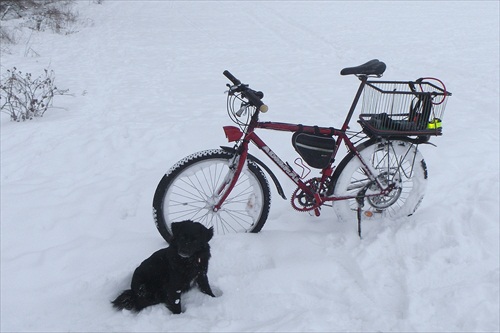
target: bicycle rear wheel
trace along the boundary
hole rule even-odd
[[[208,227],[213,227],[216,234],[223,234],[241,232],[259,232],[267,219],[270,207],[270,190],[267,180],[262,171],[255,163],[248,161],[247,166],[243,169],[235,186],[219,210],[214,213],[213,208],[218,201],[219,196],[216,192],[232,173],[230,168],[233,155],[220,149],[199,152],[188,156],[173,166],[161,180],[158,185],[153,198],[153,213],[157,229],[166,241],[170,242],[172,235],[170,226],[172,222],[191,220],[201,223]]]
[[[415,145],[409,142],[399,140],[378,142],[373,139],[361,144],[357,148],[363,160],[371,165],[376,172],[376,176],[380,183],[393,186],[392,192],[382,195],[365,197],[362,218],[373,220],[388,218],[397,218],[412,215],[418,207],[424,196],[428,175],[425,161]],[[379,190],[378,186],[371,182],[364,171],[360,159],[350,152],[339,165],[333,176],[334,196],[356,196],[363,188],[367,187],[366,194],[375,193]],[[357,221],[357,214],[358,204],[356,199],[335,201],[333,206],[338,218],[343,221]]]

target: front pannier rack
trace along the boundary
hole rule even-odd
[[[377,137],[416,136],[442,135],[442,121],[447,99],[451,95],[439,80],[430,78],[427,80],[434,80],[441,83],[442,88],[421,78],[415,81],[367,81],[363,91],[362,105],[359,121],[365,133],[370,136]]]

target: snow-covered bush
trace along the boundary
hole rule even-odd
[[[42,117],[47,110],[52,104],[53,97],[57,95],[67,94],[68,90],[59,90],[54,84],[54,80],[55,76],[53,70],[44,69],[44,74],[34,78],[31,73],[23,73],[15,68],[9,69],[1,79],[0,84],[0,111],[9,114],[12,121],[23,121],[37,117]]]
[[[68,34],[74,32],[71,28],[77,21],[78,14],[71,10],[69,1],[59,1],[56,3],[49,4],[34,13],[27,21],[28,27],[35,30],[40,31],[50,30],[56,33],[63,33]]]
[[[42,31],[49,30],[58,33],[63,33],[68,34],[74,32],[71,27],[77,22],[78,14],[72,10],[72,6],[73,0],[4,0],[0,6],[0,20],[7,20],[13,18],[24,18],[23,26],[25,26],[36,31]]]

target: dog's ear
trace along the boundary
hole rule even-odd
[[[178,235],[180,224],[180,222],[173,222],[171,225],[171,229],[173,238],[176,238],[177,233]]]
[[[210,227],[208,230],[207,228],[205,233],[207,242],[211,240],[214,234],[213,227]]]

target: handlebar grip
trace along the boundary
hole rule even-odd
[[[228,70],[226,70],[223,72],[223,76],[224,75],[235,85],[239,85],[241,84],[240,80],[239,80],[232,75]]]
[[[260,111],[264,113],[268,111],[268,106],[261,101],[261,100],[253,90],[249,89],[245,90],[247,91],[242,92],[252,105],[253,105]],[[261,92],[262,96],[264,95]]]

